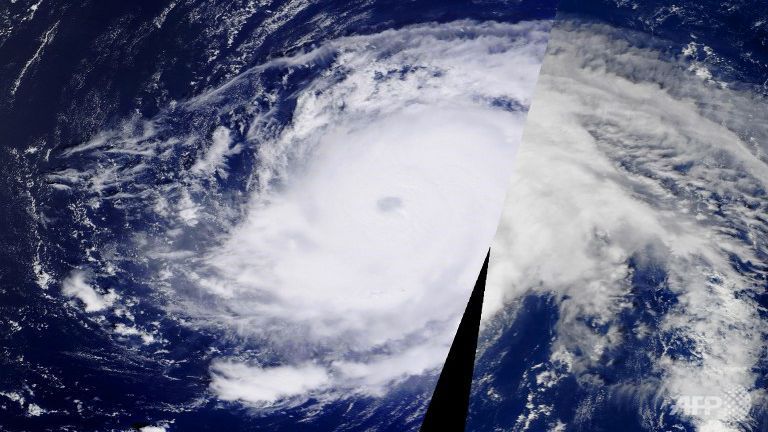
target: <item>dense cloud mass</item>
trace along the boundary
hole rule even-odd
[[[563,22],[554,29],[515,166],[502,221],[494,242],[484,314],[487,328],[493,328],[494,319],[527,295],[552,296],[558,308],[556,329],[546,366],[536,365],[537,383],[528,396],[529,404],[517,424],[520,431],[537,418],[546,418],[553,427],[559,425],[557,402],[542,397],[570,376],[576,376],[580,386],[631,404],[648,428],[668,430],[678,417],[702,431],[737,430],[752,423],[747,409],[686,412],[679,402],[695,396],[723,396],[734,388],[745,389],[757,410],[765,399],[755,371],[764,353],[766,329],[758,299],[765,282],[768,229],[766,221],[768,178],[765,100],[745,86],[716,80],[687,59],[686,53],[669,52],[650,37],[597,25]],[[579,405],[576,424],[600,404],[598,396]],[[630,363],[614,363],[618,352],[629,351],[646,360]],[[677,405],[677,417],[667,414]]]
[[[379,396],[404,379],[432,372],[441,365],[498,220],[512,163],[546,43],[548,24],[539,22],[509,24],[465,22],[421,26],[341,39],[291,57],[275,59],[240,75],[222,87],[178,104],[150,121],[134,119],[62,154],[74,163],[90,159],[90,165],[68,167],[48,176],[54,190],[83,195],[83,205],[97,208],[107,201],[129,216],[141,211],[157,223],[133,232],[130,241],[147,260],[146,282],[164,299],[166,311],[194,328],[216,328],[235,346],[212,359],[210,390],[224,401],[239,401],[264,410],[294,406],[310,399],[325,401],[348,395]],[[121,272],[120,254],[95,257],[88,269],[95,287],[101,277]],[[235,163],[253,164],[250,177],[236,178],[229,166]],[[130,295],[97,310],[122,314]],[[179,134],[168,126],[180,122],[205,125]],[[176,153],[194,156],[181,164],[180,175],[172,174]],[[269,92],[265,80],[281,77],[284,86]],[[203,123],[219,117],[219,124]]]
[[[205,258],[213,273],[201,276],[200,284],[219,296],[231,322],[243,333],[264,336],[288,363],[316,361],[324,378],[303,385],[301,394],[338,390],[380,395],[388,385],[410,375],[418,375],[441,365],[485,248],[493,234],[524,113],[537,73],[543,39],[529,40],[536,27],[529,24],[518,26],[491,26],[468,39],[447,34],[448,29],[414,30],[354,42],[335,62],[349,72],[342,80],[318,80],[298,98],[292,127],[259,149],[261,185],[275,176],[283,180],[279,191],[263,191],[251,201],[249,214],[223,245]],[[249,386],[249,376],[271,376],[273,369],[256,364],[238,370],[234,378]],[[273,404],[280,398],[243,398],[249,402]],[[216,362],[214,372],[220,372],[225,365]],[[394,80],[385,77],[392,73],[402,75]],[[216,373],[214,387],[224,375]]]

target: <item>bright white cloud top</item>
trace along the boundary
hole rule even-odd
[[[344,41],[334,67],[350,71],[344,78],[319,79],[299,97],[292,125],[274,141],[260,145],[261,185],[276,177],[282,181],[279,190],[266,188],[252,198],[248,215],[223,245],[205,258],[213,273],[200,276],[200,284],[218,296],[228,312],[227,319],[242,332],[266,338],[289,363],[315,361],[314,374],[304,374],[298,365],[292,375],[299,381],[294,394],[246,393],[239,399],[259,404],[274,404],[287,397],[330,391],[379,393],[389,384],[440,366],[497,223],[513,156],[521,133],[524,109],[510,111],[498,103],[503,99],[527,105],[537,74],[543,39],[536,25],[469,26],[471,37],[463,37],[456,26],[413,29]],[[251,376],[285,375],[287,369],[255,366],[238,370],[245,387],[270,380],[249,380]],[[293,351],[298,342],[328,354]],[[214,389],[221,385],[221,375],[214,375]],[[383,79],[382,74],[401,74],[397,79]],[[261,136],[256,128],[249,134]]]
[[[173,107],[152,121],[135,120],[70,150],[66,154],[92,157],[93,165],[58,172],[49,178],[57,189],[85,191],[90,206],[109,200],[131,212],[140,207],[158,221],[152,229],[132,235],[134,245],[149,257],[147,282],[163,297],[166,310],[193,328],[212,328],[235,341],[233,351],[215,356],[211,368],[211,391],[223,401],[237,401],[262,410],[299,405],[311,397],[322,401],[357,395],[378,397],[405,379],[437,370],[442,364],[498,221],[513,161],[546,43],[549,23],[527,22],[516,24],[457,22],[419,26],[336,40],[305,53],[277,59],[246,72],[224,86]],[[241,193],[230,193],[220,183],[233,180],[232,161],[252,154],[255,168]],[[281,74],[285,83],[307,74],[306,83],[292,91],[293,106],[274,102],[286,96],[269,90],[259,76]],[[203,122],[245,111],[248,115],[196,130],[181,137],[165,125],[178,120]],[[168,182],[167,171],[157,168],[183,153],[195,155],[178,178]],[[121,266],[116,255],[94,258],[94,273]],[[147,173],[163,182],[145,183]]]

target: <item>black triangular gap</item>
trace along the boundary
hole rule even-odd
[[[420,430],[422,432],[464,432],[466,424],[478,337],[486,279],[490,254],[489,250],[466,308],[435,389]]]

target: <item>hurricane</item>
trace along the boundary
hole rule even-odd
[[[515,22],[461,20],[418,24],[361,35],[343,36],[274,56],[188,98],[171,100],[151,117],[135,112],[91,133],[87,139],[50,149],[41,144],[28,147],[19,159],[42,158],[45,173],[30,195],[36,217],[34,271],[38,290],[62,300],[66,316],[99,335],[110,347],[71,353],[78,358],[122,371],[136,366],[189,389],[145,402],[149,409],[165,413],[151,424],[171,428],[175,411],[193,411],[205,405],[243,411],[262,425],[290,421],[290,415],[315,423],[319,411],[342,405],[348,418],[366,421],[389,404],[400,404],[403,414],[390,420],[394,424],[414,425],[440,370],[496,225],[549,33],[550,21],[534,20]],[[99,418],[100,402],[77,401],[77,411]],[[81,253],[60,256],[63,247]]]
[[[536,432],[762,432],[768,430],[768,114],[768,11],[763,0],[558,0],[352,0],[161,0],[117,1],[10,0],[0,7],[0,324],[0,432],[392,431],[441,430]]]

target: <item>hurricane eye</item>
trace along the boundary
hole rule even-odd
[[[387,213],[395,211],[401,209],[403,206],[403,201],[400,197],[388,196],[380,199],[376,201],[376,207],[380,212]]]

